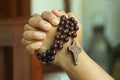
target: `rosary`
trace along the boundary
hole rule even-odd
[[[81,48],[79,47],[74,39],[75,38],[77,37],[77,33],[75,33],[79,30],[79,26],[77,26],[77,21],[75,21],[75,19],[73,17],[67,18],[63,15],[64,16],[61,16],[59,25],[58,26],[57,30],[58,34],[56,35],[55,36],[52,44],[49,49],[48,49],[43,53],[36,52],[36,54],[37,58],[43,62],[43,63],[48,64],[52,63],[53,60],[54,62],[55,56],[57,53],[57,51],[63,49],[64,45],[63,47],[64,43],[65,43],[69,41],[69,37],[73,38],[72,39],[72,40],[71,44],[68,46],[68,50],[72,57],[74,64],[75,65],[79,64],[78,63],[78,55],[81,51]]]

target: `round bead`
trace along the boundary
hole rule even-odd
[[[46,52],[47,55],[50,55],[51,54],[51,50],[49,48]]]
[[[65,31],[64,29],[63,34],[65,34],[69,32],[68,29],[66,30]]]
[[[52,55],[49,59],[49,61],[51,61],[55,60],[55,57],[53,56]]]
[[[64,35],[60,35],[60,39],[61,41],[64,37]]]
[[[75,26],[74,28],[75,30],[79,30],[79,26]]]
[[[64,15],[60,17],[62,18],[59,20],[66,20],[66,16]]]
[[[70,28],[69,27],[69,25],[67,24],[63,27],[66,29]]]
[[[38,53],[36,53],[37,58],[40,60],[42,59],[42,54]]]
[[[77,25],[78,24],[77,21],[74,21],[74,24]]]
[[[68,30],[73,31],[74,29],[74,27],[70,27],[70,29]]]
[[[58,49],[62,49],[63,48],[63,44],[59,44],[58,47]]]
[[[55,40],[54,43],[55,44],[60,44],[60,41],[59,40]]]
[[[56,55],[56,50],[52,50],[51,53],[52,56]]]
[[[69,41],[69,37],[65,37],[64,40],[64,42],[68,42]]]
[[[74,17],[69,18],[70,21],[74,22],[75,21]]]
[[[60,39],[60,35],[56,35],[55,38],[55,40],[59,40]]]
[[[68,18],[66,21],[66,24],[69,24],[70,22]]]
[[[72,35],[73,38],[77,37],[77,35],[78,34],[74,33]]]
[[[59,25],[60,26],[65,25],[65,21],[61,21]]]
[[[57,44],[54,44],[52,45],[51,46],[52,49],[57,49]]]
[[[72,32],[68,32],[67,36],[69,36],[69,38],[72,34]]]
[[[75,23],[70,23],[70,27],[71,25],[73,28],[74,24]]]
[[[62,27],[58,27],[57,30],[58,31],[62,31],[63,30]]]
[[[46,53],[42,53],[42,58],[46,58]]]

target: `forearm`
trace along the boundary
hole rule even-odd
[[[72,65],[74,64],[64,65],[66,66],[63,65],[64,70],[65,70],[70,78],[70,80],[115,80],[110,76],[108,75],[110,74],[108,74],[98,65],[82,50],[82,52],[80,53],[78,57],[79,57],[78,60],[78,65],[76,66]]]

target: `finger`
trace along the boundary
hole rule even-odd
[[[23,38],[27,39],[28,40],[42,40],[46,38],[46,33],[45,32],[37,31],[24,31],[23,34]]]
[[[22,42],[22,44],[26,46],[27,45],[33,43],[35,41],[30,41],[23,38],[21,42]]]
[[[30,24],[25,24],[24,26],[24,30],[27,30],[25,31],[30,30],[37,30],[37,29],[29,25]]]
[[[33,43],[32,43],[26,46],[26,50],[32,54],[36,51],[34,50],[37,50],[41,48],[42,46],[42,42],[38,41]]]
[[[52,25],[57,26],[59,23],[59,19],[51,12],[46,11],[42,13],[41,17],[46,20],[50,22]]]
[[[48,22],[44,20],[40,20],[39,23],[40,29],[44,30],[45,31],[49,31],[50,30],[52,25]]]
[[[33,27],[38,28],[45,31],[49,31],[51,28],[51,24],[41,18],[41,16],[36,14],[37,15],[35,15],[31,18],[29,20],[29,24]]]
[[[53,13],[58,17],[60,17],[64,15],[67,17],[68,17],[66,13],[64,11],[60,10],[53,10],[52,13]]]

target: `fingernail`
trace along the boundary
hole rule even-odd
[[[56,25],[60,24],[59,23],[59,20],[55,19],[53,19],[53,23]]]
[[[45,30],[50,30],[51,26],[49,23],[45,22],[44,21],[44,26]]]
[[[38,39],[44,39],[46,36],[46,34],[42,32],[35,32],[35,37]]]

